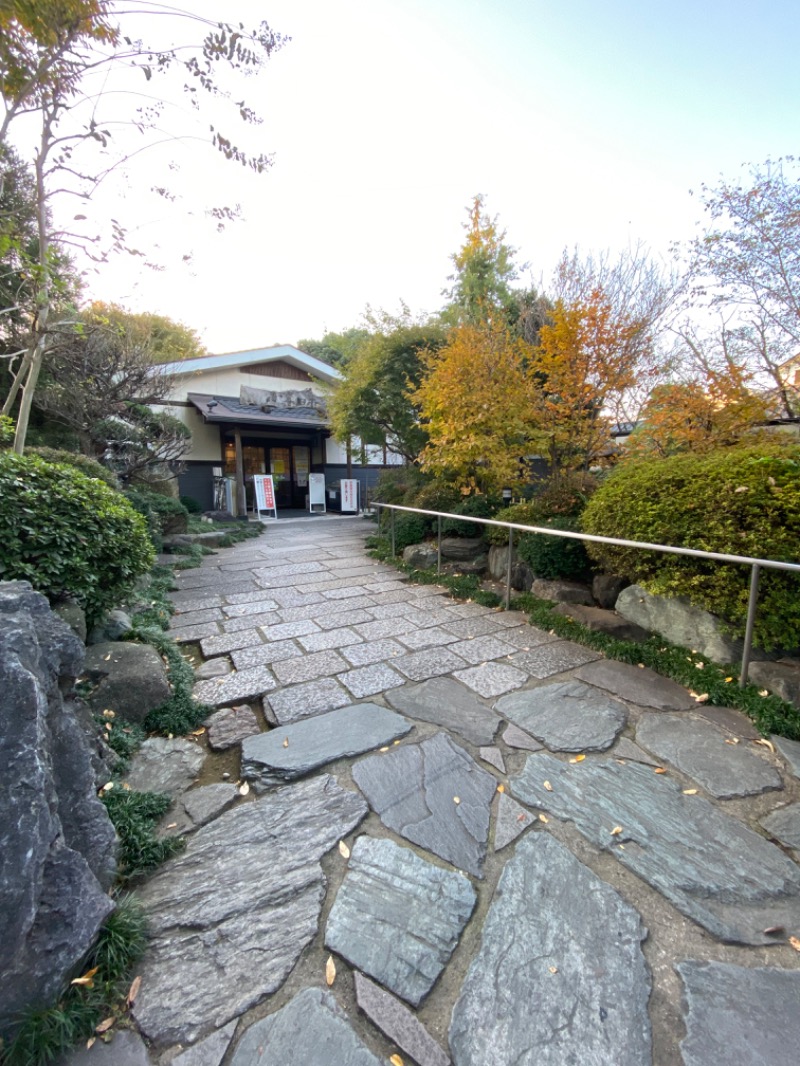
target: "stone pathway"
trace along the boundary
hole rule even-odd
[[[186,739],[174,741],[174,806],[162,831],[185,834],[188,847],[138,889],[153,930],[133,1017],[150,1045],[95,1045],[85,1061],[189,1066],[370,1066],[386,1062],[436,1066],[544,1066],[577,1062],[610,1066],[795,1066],[800,1039],[800,881],[800,743],[757,744],[751,723],[734,712],[700,706],[683,689],[645,669],[604,661],[588,650],[528,626],[524,616],[453,601],[437,587],[411,585],[362,550],[369,523],[331,517],[272,525],[264,536],[205,559],[202,568],[178,573],[173,636],[203,649],[196,695],[217,708],[205,736],[190,741],[205,764],[187,758]],[[152,762],[173,760],[161,741],[130,770],[140,784]]]

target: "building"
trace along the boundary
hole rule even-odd
[[[201,357],[164,365],[161,369],[174,380],[174,388],[161,403],[191,430],[191,445],[179,477],[179,492],[196,500],[205,511],[214,506],[215,479],[221,475],[232,478],[236,487],[234,510],[241,515],[253,508],[253,474],[272,474],[278,510],[305,508],[309,473],[324,473],[328,489],[345,476],[359,479],[363,500],[384,467],[401,463],[401,458],[382,448],[364,448],[355,440],[349,463],[346,449],[332,438],[326,412],[326,393],[342,379],[336,368],[288,344],[279,346]]]

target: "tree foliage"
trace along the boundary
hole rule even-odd
[[[463,246],[451,257],[456,271],[449,279],[454,285],[444,293],[449,302],[444,316],[452,322],[474,324],[483,322],[490,314],[516,318],[518,310],[512,283],[517,277],[518,271],[514,261],[515,250],[505,242],[506,232],[498,228],[498,218],[487,215],[484,195],[474,196],[471,206],[467,209],[468,221],[464,226],[466,236]]]

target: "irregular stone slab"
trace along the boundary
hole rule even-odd
[[[761,824],[769,833],[783,844],[793,849],[800,850],[800,803],[794,803],[776,810],[761,820]]]
[[[510,658],[511,663],[531,676],[542,679],[570,670],[598,659],[598,653],[570,641],[555,641],[545,644],[540,644],[527,651],[517,653]]]
[[[171,810],[162,818],[159,832],[161,836],[181,836],[211,821],[233,805],[238,795],[237,787],[232,784],[220,783],[193,789],[185,793],[176,801],[175,808]]]
[[[531,737],[517,726],[512,723],[507,726],[502,737],[504,743],[510,747],[534,752],[542,750],[543,746],[541,743]]]
[[[580,682],[564,682],[513,693],[502,698],[495,705],[495,709],[542,742],[551,750],[571,752],[604,750],[611,746],[627,722],[627,712],[621,704],[605,696],[596,689]]]
[[[488,1063],[522,1063],[541,1064],[590,1063],[605,1066],[640,1066],[651,1061],[651,1034],[647,1006],[652,982],[640,945],[646,933],[638,913],[554,838],[544,832],[527,835],[505,867],[483,928],[480,950],[472,962],[453,1011],[449,1040],[455,1066],[484,1066]]]
[[[254,783],[258,790],[268,789],[300,777],[325,764],[340,758],[354,756],[386,744],[409,733],[413,726],[407,719],[385,708],[372,703],[362,703],[340,709],[246,739],[242,746],[242,776]]]
[[[169,1061],[169,1066],[219,1066],[232,1039],[237,1023],[233,1021],[198,1043],[177,1055]],[[166,1061],[162,1059],[162,1064]]]
[[[148,917],[151,939],[139,971],[144,979],[133,1011],[141,1031],[157,1044],[192,1043],[236,1017],[279,988],[316,932],[327,883],[318,860],[363,819],[368,807],[357,793],[341,788],[330,775],[321,775],[248,803],[239,804],[190,837],[186,850],[155,873],[137,893]]]
[[[553,613],[557,615],[570,618],[591,630],[604,633],[618,639],[639,642],[646,641],[650,635],[648,631],[637,625],[623,618],[614,611],[599,607],[565,603],[560,603],[553,609]]]
[[[749,944],[774,943],[762,930],[778,924],[794,930],[800,925],[800,869],[776,847],[705,799],[682,795],[681,786],[645,766],[599,758],[573,765],[546,754],[530,755],[522,773],[511,780],[512,793],[524,802],[574,822],[583,835],[606,851],[659,891],[682,912],[721,940]],[[622,826],[623,834],[611,836],[611,829]],[[546,780],[553,790],[543,787]]]
[[[153,737],[145,740],[133,758],[125,779],[130,788],[139,791],[162,792],[173,796],[187,789],[197,776],[205,758],[205,751],[195,742],[179,738],[171,739],[160,737]]]
[[[751,662],[749,670],[749,679],[754,683],[765,687],[796,707],[800,708],[800,663],[796,660],[789,662]]]
[[[758,739],[761,735],[750,719],[740,711],[727,707],[723,707],[705,704],[696,704],[695,713],[725,729],[730,733],[743,739],[752,740]]]
[[[716,962],[687,961],[675,966],[684,983],[688,1010],[686,1020],[687,1034],[680,1045],[685,1066],[708,1066],[714,1062],[732,1066],[796,1066],[800,1044],[800,1013],[797,1008],[800,997],[800,972],[768,968],[744,968]]]
[[[589,588],[582,583],[558,579],[554,580],[535,578],[531,585],[531,594],[537,598],[560,603],[566,603],[592,605],[594,601]]]
[[[96,644],[87,649],[83,672],[96,686],[89,698],[90,707],[97,713],[109,708],[126,720],[137,723],[143,722],[149,712],[167,700],[171,694],[164,663],[156,650],[149,645],[131,642],[116,641]]]
[[[524,672],[508,665],[494,662],[488,662],[483,665],[453,672],[453,676],[485,698],[492,698],[517,688],[526,683],[528,679]]]
[[[417,685],[409,685],[387,694],[387,699],[393,707],[410,717],[432,723],[456,733],[473,745],[490,745],[500,723],[500,718],[466,688],[457,682],[446,678],[436,678]]]
[[[476,893],[466,876],[436,866],[390,840],[360,836],[353,847],[347,874],[338,892],[326,926],[325,945],[415,1007],[427,996],[458,943],[458,939],[475,906]]]
[[[611,753],[616,759],[627,760],[640,763],[654,767],[660,764],[631,741],[624,737],[618,738],[618,740]]]
[[[721,799],[748,796],[782,788],[782,781],[777,771],[758,755],[741,745],[726,743],[726,736],[711,723],[691,716],[671,714],[645,714],[639,722],[636,733],[637,742],[695,780],[710,794]]]
[[[144,1042],[139,1034],[131,1030],[120,1030],[114,1033],[113,1038],[109,1043],[97,1040],[90,1050],[82,1046],[60,1062],[59,1066],[151,1066],[151,1060]]]
[[[277,684],[274,677],[266,667],[261,667],[239,670],[214,680],[202,681],[194,685],[193,696],[197,701],[219,707],[245,702],[259,698],[265,693],[275,688]]]
[[[490,804],[497,786],[495,778],[480,768],[468,754],[442,732],[420,743],[403,745],[384,755],[370,756],[355,763],[352,776],[384,824],[409,840],[431,851],[460,869],[481,877],[489,828]]]
[[[355,987],[358,1006],[382,1032],[408,1055],[420,1066],[450,1066],[450,1058],[409,1009],[393,996],[357,971],[355,977]]]
[[[496,853],[518,837],[534,820],[534,816],[513,799],[505,793],[501,793],[498,798],[498,802],[493,849]]]
[[[479,754],[481,759],[491,765],[504,774],[506,771],[505,763],[501,751],[495,747],[479,747]]]
[[[209,680],[225,676],[232,672],[233,668],[231,662],[226,658],[220,657],[211,659],[199,666],[195,671],[195,679],[198,681]]]
[[[683,687],[645,667],[641,668],[610,660],[600,660],[577,669],[575,674],[577,678],[640,706],[662,710],[685,710],[695,706],[695,702]]]
[[[215,751],[223,751],[240,744],[244,739],[260,732],[260,728],[255,714],[247,704],[224,709],[217,712],[206,719],[208,745]]]
[[[783,738],[773,735],[772,740],[776,748],[786,761],[792,773],[795,777],[800,778],[800,742]]]
[[[267,702],[278,724],[290,724],[304,718],[336,709],[350,704],[352,699],[343,687],[334,678],[325,678],[292,686],[267,696]]]
[[[626,619],[683,647],[697,649],[701,654],[718,663],[735,663],[741,660],[743,642],[726,634],[720,620],[708,612],[693,605],[685,598],[652,595],[639,585],[631,585],[620,593],[615,605],[616,611]]]
[[[250,1026],[239,1043],[230,1061],[231,1066],[321,1066],[383,1066],[383,1060],[375,1056],[362,1042],[351,1027],[349,1020],[331,993],[318,988],[308,988],[296,995],[285,1007]]]

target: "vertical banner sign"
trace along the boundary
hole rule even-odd
[[[357,479],[341,479],[341,512],[358,513],[358,507],[359,483]]]
[[[324,474],[316,473],[310,473],[308,479],[308,507],[310,512],[315,513],[326,513],[325,485],[325,479]]]
[[[264,475],[256,474],[253,479],[254,483],[256,505],[255,506],[256,514],[260,515],[262,511],[268,511],[272,512],[271,517],[277,520],[277,512],[275,498],[273,479],[271,475]]]

